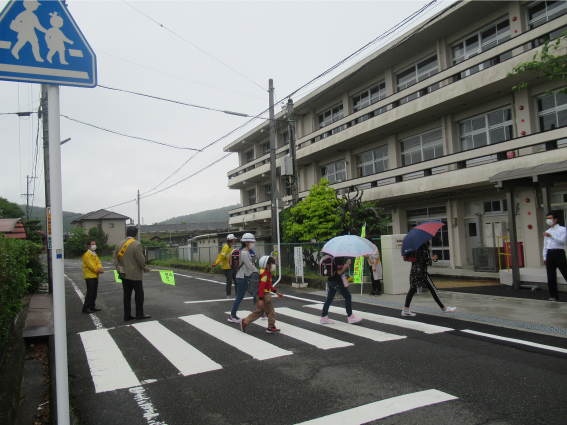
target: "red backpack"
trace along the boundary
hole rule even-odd
[[[241,251],[238,249],[234,249],[231,254],[229,262],[231,270],[232,269],[238,269],[240,268],[241,258]]]
[[[334,273],[335,272],[334,267],[333,257],[329,255],[325,255],[320,261],[319,268],[319,274],[320,276],[324,276],[330,278]]]

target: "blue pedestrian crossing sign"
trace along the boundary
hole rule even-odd
[[[36,0],[11,0],[0,13],[0,80],[4,80],[59,85],[65,85],[85,87],[93,87],[97,86],[96,63],[96,56],[66,7],[61,0],[41,0],[41,3]]]

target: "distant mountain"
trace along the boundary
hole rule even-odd
[[[67,211],[63,211],[63,229],[64,233],[70,232],[74,227],[71,223],[73,220],[85,214],[83,213],[76,213]],[[34,206],[30,212],[30,219],[36,219],[41,220],[42,230],[45,231],[47,230],[46,223],[46,212],[44,207],[40,207]],[[20,204],[19,205],[25,213],[26,210],[26,204]]]
[[[211,210],[204,211],[192,214],[175,217],[167,220],[162,223],[164,224],[171,224],[192,223],[224,222],[228,222],[229,218],[229,211],[240,207],[240,204],[238,204],[229,206]]]

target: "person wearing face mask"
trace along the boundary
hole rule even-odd
[[[101,263],[96,253],[96,241],[90,239],[87,244],[88,250],[82,257],[84,278],[86,282],[87,290],[82,311],[84,313],[89,314],[102,310],[96,307],[96,302],[98,286],[98,278],[100,274],[104,273]]]
[[[272,293],[276,294],[281,299],[283,298],[283,294],[279,293],[272,285],[272,274],[276,269],[275,259],[270,256],[263,256],[259,261],[259,265],[261,269],[264,269],[260,277],[258,292],[258,299],[256,311],[249,314],[246,318],[241,321],[241,330],[245,333],[245,328],[251,323],[263,316],[264,314],[267,315],[268,321],[268,327],[265,333],[278,333],[281,331],[275,327],[276,314],[272,302]]]
[[[237,313],[239,306],[243,299],[246,292],[248,281],[252,272],[260,272],[254,265],[251,258],[250,252],[254,247],[255,237],[250,233],[245,233],[241,239],[242,246],[240,256],[240,264],[236,274],[237,288],[237,292],[228,321],[232,323],[240,323],[241,319],[237,317]]]
[[[565,252],[566,236],[566,228],[558,224],[558,214],[554,212],[549,212],[546,217],[546,224],[550,227],[544,234],[543,258],[547,273],[548,282],[548,286],[550,294],[550,301],[559,301],[559,295],[557,285],[557,268],[567,281],[567,261]]]

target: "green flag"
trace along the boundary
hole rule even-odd
[[[116,282],[117,282],[121,283],[122,281],[119,276],[118,272],[115,269],[114,272]]]
[[[354,272],[354,279],[353,283],[362,283],[363,273],[364,261],[364,257],[360,256],[362,257],[357,257],[355,261]],[[366,224],[365,224],[362,229],[361,237],[364,238],[365,234]]]
[[[171,285],[175,285],[175,282],[174,275],[173,271],[168,271],[160,270],[160,275],[163,283],[165,283]]]

